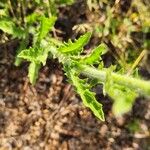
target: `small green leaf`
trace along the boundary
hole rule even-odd
[[[38,72],[40,68],[42,62],[44,66],[45,65],[48,55],[48,48],[42,49],[44,48],[29,48],[31,49],[27,49],[20,52],[17,57],[20,58],[26,59],[26,60],[31,62],[29,66],[28,72],[28,76],[31,83],[34,84],[35,84],[36,80],[38,76]]]
[[[26,48],[28,44],[28,39],[23,39],[20,43],[19,48],[17,50],[17,55],[23,50],[26,49]],[[21,64],[22,59],[17,56],[16,56],[15,61],[15,65],[18,66]]]
[[[5,32],[9,34],[13,34],[14,33],[14,29],[15,25],[12,21],[6,18],[0,18],[0,29],[4,32]]]
[[[1,2],[0,2],[0,7],[1,7],[1,9],[0,9],[0,16],[8,16],[8,7],[5,8],[3,8],[3,6],[2,5],[4,5],[7,6],[4,4],[4,2],[2,2],[3,4],[1,5]],[[3,9],[2,8],[3,8]]]
[[[107,75],[106,82],[104,84],[104,89],[107,94],[112,98],[114,103],[113,102],[113,106],[112,110],[115,116],[119,116],[131,110],[132,107],[134,102],[137,95],[134,91],[135,90],[132,90],[127,87],[114,83],[111,77],[111,72],[114,68],[114,66],[113,66],[107,70]]]
[[[113,105],[112,110],[115,116],[119,116],[130,111],[132,108],[134,102],[137,95],[134,91],[132,91],[127,87],[122,86],[114,83],[113,82],[111,78],[111,74],[109,74],[109,81],[108,79],[104,85],[106,93],[112,98],[114,102]]]
[[[26,61],[34,62],[43,63],[43,65],[45,65],[48,55],[49,49],[48,48],[42,49],[44,48],[31,48],[23,50],[18,54],[19,59],[20,58],[22,58],[28,60]]]
[[[106,45],[104,44],[100,44],[99,46],[94,49],[93,50],[90,54],[86,56],[81,58],[79,61],[80,63],[92,65],[93,64],[99,63],[100,59],[101,61],[100,56],[106,53],[107,51]]]
[[[91,91],[87,89],[81,94],[80,95],[81,97],[85,106],[90,108],[96,117],[98,117],[100,120],[105,121],[104,115],[102,107],[102,106],[103,105],[98,102],[97,101],[95,97],[95,93],[91,92]]]
[[[113,107],[112,109],[114,114],[116,115],[114,116],[119,116],[125,113],[130,111],[131,110],[136,97],[137,96],[135,92],[133,91],[132,91],[126,87],[123,87],[119,85],[115,85],[111,86],[108,92],[108,95],[114,100]]]
[[[41,0],[33,0],[38,4],[40,4]]]
[[[37,54],[34,48],[31,48],[23,50],[18,54],[18,58],[22,58],[27,60],[28,61],[33,62],[31,61],[36,61]]]
[[[95,97],[95,93],[91,92],[89,89],[90,86],[85,82],[86,80],[81,79],[74,74],[75,73],[70,73],[70,79],[75,87],[76,87],[77,93],[80,95],[84,105],[87,107],[89,107],[96,117],[97,117],[101,120],[103,121],[105,120],[103,111],[102,107],[102,103],[101,105],[99,102],[98,103]]]
[[[31,25],[32,24],[36,21],[40,19],[41,16],[39,16],[41,15],[36,12],[33,12],[33,13],[29,15],[25,18],[27,23]]]
[[[82,52],[83,48],[88,42],[89,41],[91,36],[91,32],[87,32],[87,33],[81,36],[80,37],[77,41],[76,39],[75,42],[71,42],[71,40],[68,41],[68,43],[63,43],[65,44],[61,46],[58,50],[59,51],[66,54],[74,54],[75,55],[81,52]]]
[[[15,25],[15,24],[11,19],[11,18],[2,17],[4,18],[0,18],[0,30],[1,30],[6,33],[13,35],[13,37],[16,37],[21,38],[25,36],[25,32],[20,28]]]
[[[40,41],[44,38],[45,38],[49,31],[51,31],[55,23],[56,19],[56,17],[47,18],[45,17],[41,17],[41,23],[39,31],[38,40],[39,41]]]
[[[28,69],[28,76],[31,84],[32,82],[33,86],[35,84],[38,77],[38,73],[40,68],[40,64],[39,63],[31,62]]]
[[[39,54],[36,59],[37,61],[42,63],[43,65],[43,67],[46,63],[47,57],[48,59],[48,54],[49,50],[45,48],[41,54],[42,55]]]

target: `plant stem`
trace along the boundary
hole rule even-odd
[[[150,95],[150,82],[148,81],[146,81],[138,79],[125,75],[123,75],[116,73],[112,72],[114,73],[111,73],[111,77],[114,82],[115,83],[125,86],[131,89],[131,90],[135,90],[141,94]],[[105,82],[106,80],[107,72],[102,70],[98,70],[92,67],[90,67],[86,65],[82,65],[80,66],[81,72],[80,70],[81,74],[94,78],[95,78],[101,81],[101,82]]]
[[[48,13],[50,18],[52,15],[51,7],[53,6],[51,6],[52,4],[51,0],[48,0],[49,5],[48,8]]]
[[[150,97],[150,81],[145,81],[140,79],[134,78],[130,76],[126,75],[120,75],[122,74],[112,72],[111,75],[111,77],[114,83],[122,85],[127,87],[132,90],[134,90],[141,94],[142,95],[149,95]],[[106,83],[107,75],[107,71],[105,70],[99,70],[93,67],[87,65],[83,65],[81,64],[79,65],[74,67],[73,69],[77,70],[80,73],[86,76],[93,78],[95,78],[104,83],[105,81]],[[58,58],[59,60],[59,62],[63,63],[67,62],[67,61],[71,63],[71,59],[68,58],[64,55],[59,52],[58,52],[56,48],[51,48],[51,53],[53,54],[54,58]]]
[[[147,51],[145,50],[143,50],[135,61],[131,67],[131,68],[127,73],[127,75],[130,75],[133,71],[143,58],[146,54]]]
[[[12,15],[15,20],[17,20],[17,16],[16,18],[15,14],[13,10],[13,7],[11,1],[12,0],[9,0],[8,3],[9,8]]]

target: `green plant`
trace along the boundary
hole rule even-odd
[[[130,76],[120,74],[114,71],[114,67],[106,68],[103,66],[103,62],[101,56],[107,52],[107,48],[105,44],[101,44],[93,49],[91,53],[85,56],[81,54],[83,52],[83,48],[88,42],[90,39],[92,33],[88,32],[73,42],[70,40],[66,43],[54,42],[47,37],[46,39],[46,35],[51,27],[43,22],[43,26],[41,23],[40,29],[38,33],[38,40],[42,30],[44,34],[41,39],[36,41],[34,46],[29,49],[23,50],[17,57],[25,59],[31,62],[29,68],[29,76],[31,83],[35,83],[37,76],[38,71],[41,63],[45,64],[48,55],[58,59],[61,64],[62,62],[65,73],[68,78],[70,83],[74,86],[77,92],[81,97],[85,106],[90,108],[96,117],[104,121],[104,115],[102,107],[102,104],[97,101],[95,97],[95,93],[91,91],[92,87],[98,84],[103,84],[103,88],[104,94],[106,93],[112,98],[114,102],[113,107],[113,111],[115,115],[119,115],[128,111],[132,108],[134,101],[138,94],[150,95],[150,82],[134,78]],[[54,20],[51,18],[54,24]],[[94,67],[95,65],[100,67]],[[80,76],[82,73],[82,79]]]
[[[34,47],[36,45],[37,47],[37,43],[41,43],[41,41],[46,35],[45,31],[50,31],[49,29],[51,25],[53,28],[53,20],[57,19],[56,18],[51,16],[56,16],[58,12],[57,6],[62,5],[68,5],[72,4],[75,0],[59,0],[61,1],[55,0],[50,0],[46,1],[42,0],[37,0],[26,2],[28,1],[22,0],[18,1],[6,0],[2,0],[0,3],[0,30],[2,30],[4,36],[11,35],[11,38],[8,40],[17,38],[20,41],[16,56],[15,65],[18,66],[21,64],[22,59],[18,58],[17,56],[22,50],[27,48],[29,45],[30,38],[32,35],[33,39],[33,43]],[[46,26],[43,31],[43,25]],[[39,22],[41,22],[41,26],[37,24],[39,24]],[[51,19],[47,18],[51,17]],[[30,10],[29,12],[27,11]]]
[[[140,131],[143,129],[140,127],[140,123],[138,119],[133,119],[135,120],[131,120],[126,126],[126,127],[131,133],[135,133]]]
[[[42,0],[37,0],[30,2],[36,6],[30,14],[25,11],[26,1],[16,1],[12,2],[11,0],[3,0],[0,4],[2,8],[0,11],[0,29],[5,32],[4,34],[9,34],[13,36],[10,38],[17,38],[21,41],[18,50],[15,63],[17,66],[21,63],[22,59],[24,59],[30,62],[28,72],[28,76],[31,83],[34,85],[37,79],[39,70],[42,65],[45,65],[48,58],[57,58],[59,62],[63,64],[63,68],[67,77],[68,77],[69,81],[75,88],[77,92],[81,97],[85,106],[91,109],[95,116],[104,121],[104,115],[101,103],[96,100],[94,91],[93,93],[91,88],[99,84],[103,84],[103,91],[104,95],[110,96],[113,100],[113,111],[115,115],[120,115],[127,112],[131,109],[135,99],[139,94],[146,95],[150,95],[150,82],[139,79],[133,77],[132,70],[130,76],[126,74],[120,74],[121,70],[116,70],[115,66],[110,66],[109,68],[105,68],[101,55],[104,55],[107,51],[107,46],[103,43],[98,46],[92,50],[90,54],[84,56],[82,54],[84,47],[89,41],[91,36],[91,32],[88,32],[82,36],[78,39],[73,41],[69,40],[67,43],[63,43],[50,36],[49,32],[51,32],[54,26],[56,19],[57,10],[56,8],[57,4],[70,4],[74,1],[70,0],[65,0],[59,1],[49,0],[47,4]],[[105,23],[104,31],[107,36],[111,29],[115,35],[115,26],[113,30],[111,28],[110,21],[112,17],[109,17],[110,12],[108,12],[108,19]],[[11,8],[19,4],[20,5],[20,9],[15,10]],[[44,11],[35,11],[37,7],[46,10]],[[32,42],[29,48],[29,42],[32,35]],[[16,14],[22,14],[19,16]]]
[[[28,75],[31,83],[34,84],[38,76],[38,72],[40,68],[41,64],[45,65],[48,55],[49,49],[46,47],[42,46],[43,42],[42,40],[45,38],[48,33],[52,28],[55,22],[56,18],[57,17],[45,18],[47,17],[42,17],[41,19],[41,23],[40,27],[38,31],[37,37],[34,40],[33,47],[26,50],[23,50],[19,56],[20,58],[20,55],[25,59],[29,61],[30,61],[29,69],[29,73]]]
[[[110,52],[115,59],[117,63],[117,67],[124,69],[125,73],[130,72],[131,69],[134,65],[137,57],[142,55],[140,54],[145,50],[149,51],[149,41],[148,34],[150,30],[150,20],[149,13],[147,13],[149,9],[148,1],[137,0],[129,1],[113,1],[103,0],[99,1],[95,0],[87,0],[87,5],[89,9],[89,14],[95,16],[93,20],[91,21],[92,17],[88,17],[89,21],[87,18],[86,25],[86,30],[92,30],[95,32],[95,36],[99,38],[102,43],[104,42],[111,46]],[[76,31],[80,31],[79,29],[84,27],[84,23],[81,24],[73,26]],[[130,7],[126,6],[125,6],[126,4],[131,6]],[[122,5],[122,3],[125,3],[125,5]],[[126,7],[126,9],[123,9],[123,7]],[[142,65],[138,63],[137,63],[137,65]],[[147,70],[149,70],[149,67],[147,67]],[[146,57],[145,55],[142,57]]]

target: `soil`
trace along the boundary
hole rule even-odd
[[[75,94],[74,89],[67,81],[60,64],[55,60],[49,60],[46,66],[40,70],[38,81],[34,87],[29,82],[27,76],[27,71],[28,63],[24,63],[19,67],[14,67],[15,50],[18,43],[15,40],[6,44],[5,44],[0,47],[0,150],[12,150],[10,149],[19,150],[150,150],[150,103],[149,98],[140,97],[136,101],[131,112],[121,117],[115,118],[111,110],[112,103],[109,98],[103,96],[101,87],[96,87],[97,99],[103,103],[106,120],[107,121],[103,122],[94,117],[90,110],[84,107],[79,96]],[[62,28],[66,27],[65,35],[66,39],[71,33],[69,32],[74,23],[73,20],[68,28],[66,26],[67,22],[60,25],[59,20],[56,24]],[[74,17],[79,17],[79,14]]]

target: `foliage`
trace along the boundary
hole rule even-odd
[[[0,29],[6,33],[11,34],[14,38],[18,37],[16,38],[23,38],[25,36],[22,28],[17,27],[11,19],[12,18],[2,17],[4,18],[0,18]]]
[[[142,130],[140,126],[140,123],[138,119],[134,119],[132,120],[128,123],[126,127],[131,133],[135,133]]]
[[[101,56],[106,54],[108,50],[107,46],[103,42],[92,50],[89,54],[83,55],[85,45],[89,43],[92,33],[88,32],[73,41],[69,39],[68,42],[63,43],[59,41],[52,37],[49,33],[53,31],[57,13],[57,5],[72,4],[73,0],[66,0],[58,1],[50,0],[46,3],[42,0],[37,0],[30,2],[33,6],[34,3],[36,7],[31,9],[34,11],[29,14],[23,9],[26,5],[26,1],[20,1],[20,4],[22,7],[21,11],[12,9],[13,5],[18,5],[16,1],[12,2],[6,5],[7,1],[0,3],[0,5],[5,4],[2,7],[0,19],[0,29],[7,34],[13,35],[11,38],[17,38],[21,41],[19,46],[15,63],[18,67],[23,59],[29,61],[28,75],[29,79],[32,84],[35,84],[38,77],[38,73],[42,65],[44,66],[48,58],[57,58],[64,68],[65,74],[68,78],[69,82],[75,87],[76,91],[80,96],[83,102],[83,104],[91,110],[95,116],[103,121],[105,120],[102,105],[95,97],[96,94],[92,91],[93,86],[100,84],[104,85],[103,86],[103,94],[108,96],[112,98],[113,102],[113,106],[112,111],[117,116],[127,112],[131,110],[133,104],[138,94],[145,95],[150,95],[150,82],[135,78],[133,74],[130,76],[126,74],[121,73],[124,69],[123,64],[121,58],[118,60],[121,60],[121,69],[117,69],[111,66],[105,69],[103,60]],[[107,12],[106,15],[107,16],[102,28],[102,38],[107,37],[111,38],[114,43],[119,45],[118,38],[116,35],[117,32],[116,27],[120,27],[120,22],[114,18],[113,13],[114,10],[108,6],[106,9]],[[124,23],[129,27],[130,27],[126,36],[130,35],[130,32],[135,30],[133,29],[130,20],[125,18]],[[40,11],[35,11],[37,7],[44,9],[44,13],[38,9]],[[29,45],[30,37],[33,36],[30,46]],[[21,16],[17,16],[18,12],[20,12]],[[88,0],[88,3],[92,3],[92,1]],[[15,16],[12,20],[10,16]],[[127,73],[124,70],[123,73]]]
[[[90,90],[91,87],[90,86],[87,82],[86,80],[81,79],[77,76],[75,72],[73,72],[74,70],[73,71],[68,74],[70,74],[69,77],[71,81],[71,82],[75,87],[78,94],[80,95],[84,105],[87,107],[89,107],[92,111],[96,117],[97,117],[103,121],[105,120],[104,117],[103,109],[102,108],[102,104],[101,104],[98,102],[97,101],[95,97],[95,93],[91,91]]]
[[[94,19],[90,19],[93,17],[87,17],[86,25],[84,28],[84,23],[80,24],[76,24],[73,28],[77,32],[85,31],[90,29],[90,30],[94,31],[95,36],[100,38],[99,39],[102,43],[104,42],[111,46],[110,52],[112,54],[116,61],[117,67],[120,68],[124,69],[124,73],[130,72],[131,68],[133,68],[134,65],[137,57],[141,54],[143,50],[145,50],[149,51],[150,41],[148,35],[149,37],[150,25],[150,19],[149,14],[150,6],[148,1],[138,0],[126,1],[128,0],[121,1],[115,0],[117,1],[100,0],[102,1],[92,0],[87,0],[87,5],[89,9],[88,15],[89,13],[91,16],[95,16]],[[83,28],[85,29],[79,30],[79,29]],[[139,61],[136,66],[139,65]],[[147,56],[144,55],[142,58]],[[147,66],[148,71],[149,67]]]
[[[4,0],[0,2],[0,30],[2,30],[5,37],[5,34],[11,35],[11,39],[17,38],[21,41],[18,48],[17,53],[17,54],[21,52],[21,50],[25,49],[28,47],[30,39],[29,39],[32,35],[33,37],[33,46],[35,42],[36,44],[41,42],[41,41],[47,34],[51,29],[49,28],[53,27],[54,23],[56,19],[57,11],[57,5],[61,5],[61,4],[65,5],[69,5],[73,3],[75,1],[71,0],[63,0],[59,1],[55,0],[50,0],[46,1],[42,0],[36,0],[27,2],[23,0],[19,1]],[[15,65],[18,66],[21,64],[21,59],[17,57],[16,56]],[[40,23],[41,21],[41,25],[37,25]],[[31,9],[32,11],[27,12]],[[38,10],[38,11],[35,10],[39,9]],[[35,38],[39,37],[38,38],[38,39]],[[32,7],[34,8],[29,8]],[[45,11],[40,11],[43,10]]]
[[[90,90],[92,87],[94,85],[87,81],[90,77],[98,79],[97,84],[102,83],[104,86],[104,91],[114,100],[113,111],[115,115],[120,115],[127,112],[131,110],[134,101],[137,95],[136,93],[142,92],[143,93],[150,94],[150,88],[149,83],[141,80],[132,78],[133,77],[127,77],[119,74],[114,74],[111,68],[102,68],[102,72],[94,67],[95,71],[92,66],[95,64],[99,64],[102,63],[101,55],[106,53],[106,47],[103,43],[97,47],[87,56],[82,56],[79,54],[83,51],[82,50],[85,45],[89,40],[91,33],[86,33],[86,34],[82,36],[77,40],[73,42],[69,40],[68,43],[64,43],[64,45],[58,47],[52,46],[49,49],[54,58],[58,58],[61,63],[63,64],[66,75],[71,83],[73,84],[77,92],[81,97],[85,106],[90,108],[93,112],[95,116],[102,120],[104,120],[104,114],[102,108],[102,104],[97,101],[95,97],[95,93],[94,93]],[[19,57],[24,58],[32,62],[33,61],[34,62],[41,63],[42,59],[38,59],[38,54],[40,57],[41,51],[40,54],[34,53],[33,48],[27,50],[23,50],[19,55]],[[51,45],[53,44],[45,40],[45,45]],[[86,76],[84,79],[80,78],[80,74],[82,74]]]
[[[91,33],[89,32],[86,33],[86,34],[82,36],[77,40],[76,39],[75,43],[72,43],[72,42],[70,39],[68,43],[64,43],[64,45],[62,45],[59,49],[60,52],[67,54],[73,54],[74,55],[82,52],[83,48],[83,46],[85,46],[88,42],[90,38]]]
[[[47,35],[50,30],[51,30],[54,25],[56,18],[56,17],[47,18],[45,17],[41,17],[41,24],[39,28],[38,35],[37,33],[37,38],[35,40],[32,48],[27,49],[20,52],[18,57],[21,58],[25,59],[30,62],[31,62],[29,69],[29,73],[28,75],[31,83],[34,84],[38,76],[38,72],[42,63],[44,66],[48,57],[49,50],[45,47],[43,46],[42,48],[42,41]]]

